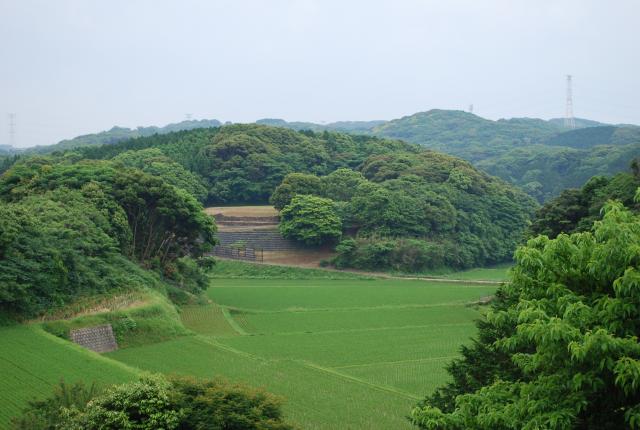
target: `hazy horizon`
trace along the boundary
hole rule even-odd
[[[574,116],[610,123],[640,123],[638,108],[640,60],[634,53],[639,34],[634,21],[640,10],[640,2],[619,1],[614,5],[593,1],[494,1],[488,2],[460,1],[442,2],[409,0],[392,2],[283,1],[195,1],[175,2],[142,0],[133,2],[29,1],[1,1],[0,6],[0,33],[5,41],[0,50],[4,65],[0,70],[0,144],[9,144],[8,112],[16,113],[16,147],[46,145],[77,136],[107,130],[117,125],[131,128],[180,122],[190,113],[194,118],[247,123],[263,118],[280,118],[290,121],[324,122],[392,119],[435,108],[467,110],[472,103],[475,114],[490,119],[525,117],[548,119],[565,115],[565,74],[574,75]]]

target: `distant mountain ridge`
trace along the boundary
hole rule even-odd
[[[483,134],[492,138],[496,133],[491,127],[495,126],[499,129],[529,134],[522,139],[529,142],[532,137],[567,131],[564,127],[564,119],[560,118],[545,120],[534,118],[515,118],[493,121],[462,111],[434,109],[392,120],[350,121],[340,121],[323,124],[297,121],[291,122],[276,118],[259,119],[254,123],[298,130],[322,131],[327,130],[351,133],[369,134],[385,137],[401,138],[411,142],[429,146],[429,142],[437,140],[435,134],[429,136],[426,140],[420,134],[420,128],[424,129],[427,123],[441,116],[440,121],[447,123],[447,127],[467,128],[473,122],[480,127],[467,130],[471,135]],[[0,145],[0,155],[10,155],[18,153],[47,153],[92,145],[111,144],[127,139],[198,128],[218,127],[223,123],[217,119],[187,120],[160,127],[154,126],[131,128],[115,126],[108,130],[63,140],[55,144],[24,148],[16,148],[9,145]],[[586,119],[576,118],[576,128],[593,127],[608,124]],[[460,122],[460,118],[468,120]]]
[[[223,124],[216,119],[208,120],[204,119],[202,120],[187,120],[176,123],[171,123],[163,127],[151,126],[132,129],[124,127],[114,126],[110,130],[101,132],[78,136],[74,138],[63,140],[55,144],[24,148],[16,148],[6,145],[0,145],[0,155],[3,155],[3,151],[10,155],[18,153],[29,154],[37,153],[41,154],[50,153],[56,151],[62,151],[85,146],[111,144],[133,138],[149,136],[156,134],[166,134],[172,132],[202,128],[217,127]]]
[[[334,131],[402,140],[468,160],[485,171],[519,186],[541,202],[560,193],[564,188],[579,187],[590,177],[596,175],[610,175],[627,169],[632,159],[640,156],[640,127],[631,125],[611,125],[576,117],[576,129],[567,129],[562,118],[547,120],[532,118],[518,118],[491,120],[463,111],[433,109],[389,121],[344,121],[322,124],[307,122],[288,122],[282,119],[264,118],[255,123],[296,130],[310,130],[315,132]],[[128,139],[191,129],[222,126],[219,120],[198,120],[170,124],[164,127],[139,127],[135,129],[115,127],[108,131],[81,136],[53,145],[26,149],[19,153],[47,153],[81,147],[116,143]],[[0,147],[0,158],[16,152],[13,148]]]
[[[354,133],[368,134],[374,128],[388,122],[384,120],[360,121],[341,121],[324,124],[320,124],[309,122],[288,122],[282,119],[265,118],[255,121],[258,124],[289,128],[296,130],[303,130],[322,131],[327,130]]]

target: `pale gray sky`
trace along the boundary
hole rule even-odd
[[[564,115],[565,73],[574,74],[574,115],[609,122],[640,123],[640,28],[640,0],[502,0],[390,0],[386,1],[278,0],[271,1],[121,0],[0,0],[0,144],[9,142],[7,112],[17,113],[16,138],[18,147],[54,143],[62,139],[107,129],[113,126],[161,125],[182,120],[188,112],[196,118],[215,118],[223,121],[248,122],[265,117],[315,121],[390,119],[433,108],[465,109],[473,102],[477,114],[492,119],[523,116],[549,118]]]

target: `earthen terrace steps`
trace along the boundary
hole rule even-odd
[[[218,231],[218,238],[221,246],[229,246],[238,242],[245,242],[247,247],[259,249],[266,251],[284,251],[300,249],[301,247],[297,242],[283,238],[278,231]]]

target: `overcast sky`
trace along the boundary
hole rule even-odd
[[[188,112],[194,117],[248,123],[265,117],[312,121],[391,119],[433,108],[466,109],[473,102],[475,114],[493,119],[525,116],[547,118],[565,115],[565,74],[574,74],[574,115],[609,122],[640,123],[640,1],[538,0],[521,1],[429,0],[348,1],[344,0],[180,1],[0,0],[0,144],[8,142],[8,113],[16,112],[16,146],[51,144],[65,138],[119,126],[160,125],[183,120]]]

